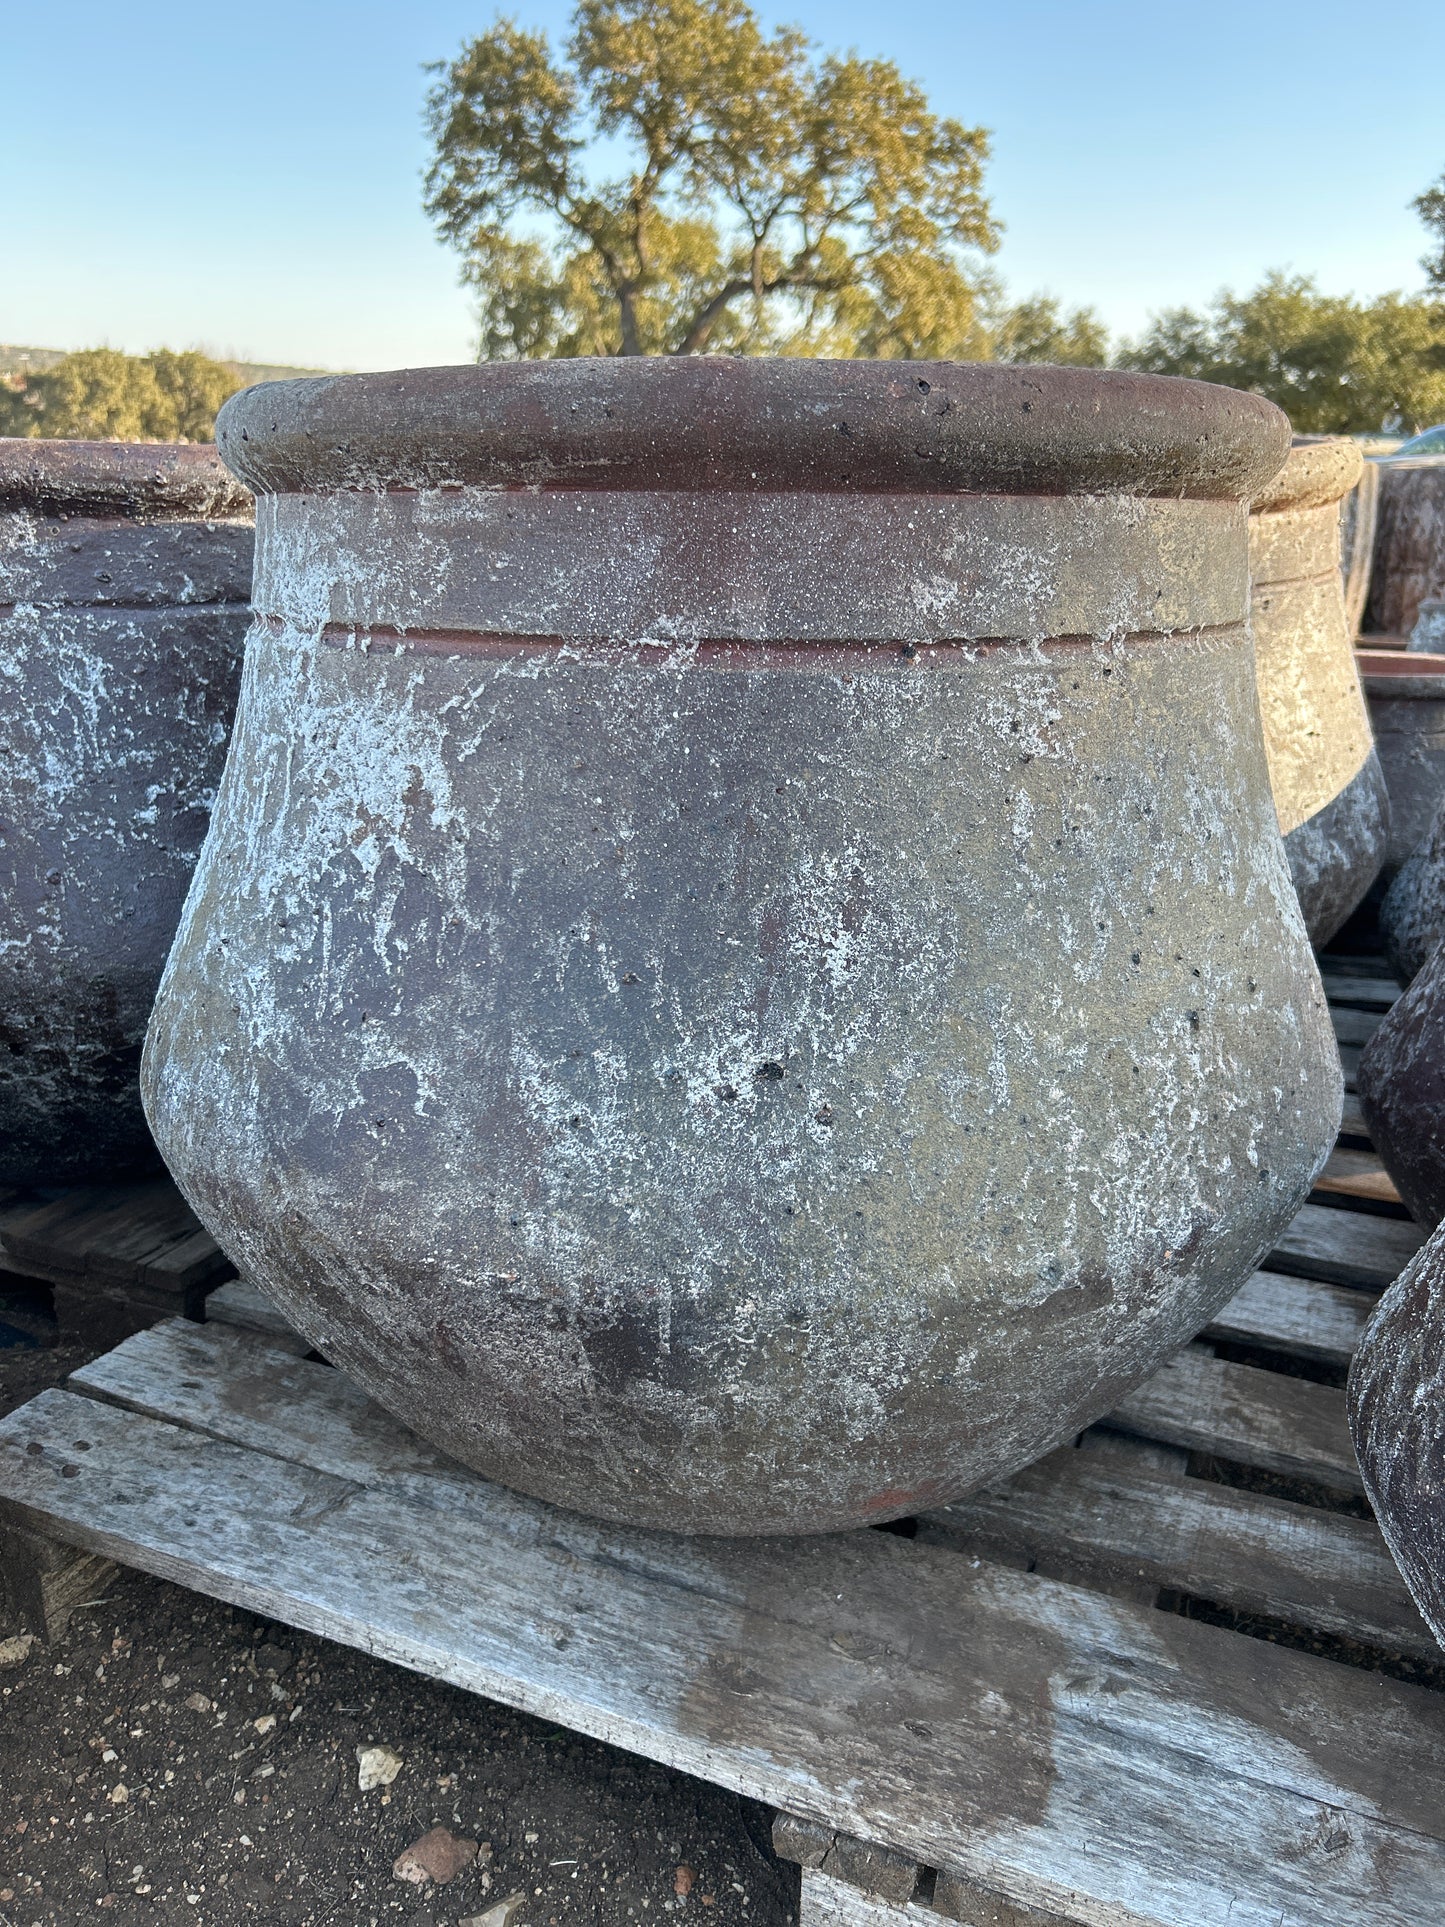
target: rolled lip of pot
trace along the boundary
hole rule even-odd
[[[204,520],[250,517],[254,509],[250,492],[236,482],[212,445],[0,438],[0,511],[28,510],[46,516],[83,516],[144,521],[182,518]]]
[[[1128,494],[1231,500],[1255,496],[1287,459],[1290,428],[1285,414],[1262,397],[1192,380],[1094,369],[945,362],[696,357],[509,362],[294,380],[251,387],[228,400],[217,421],[217,442],[227,465],[257,493],[437,488],[445,486]]]
[[[1341,500],[1360,480],[1365,461],[1357,444],[1344,437],[1294,437],[1286,463],[1261,494],[1250,502],[1251,513],[1258,514],[1322,507]]]

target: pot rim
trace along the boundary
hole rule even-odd
[[[1328,506],[1341,500],[1360,481],[1365,462],[1357,443],[1346,437],[1296,436],[1282,470],[1250,504],[1251,514],[1268,514]]]
[[[0,511],[142,520],[249,518],[253,512],[252,495],[229,474],[213,444],[149,443],[0,437]]]
[[[693,356],[502,362],[263,383],[232,396],[217,419],[217,442],[226,464],[257,493],[440,488],[447,486],[1019,493],[1104,493],[1230,500],[1256,495],[1289,454],[1289,424],[1283,412],[1262,397],[1198,381],[1112,370],[951,362],[834,360]]]

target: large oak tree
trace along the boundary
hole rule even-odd
[[[745,0],[579,0],[561,59],[544,37],[503,18],[442,69],[427,105],[435,152],[425,202],[444,236],[463,252],[466,276],[479,292],[484,357],[717,351],[890,356],[974,356],[989,350],[982,260],[999,238],[982,185],[987,133],[931,111],[925,93],[888,61],[817,53],[795,29],[766,33]]]

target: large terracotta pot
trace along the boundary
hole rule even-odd
[[[1252,505],[1249,528],[1251,612],[1265,741],[1276,808],[1307,929],[1315,945],[1327,943],[1363,898],[1385,860],[1390,810],[1354,654],[1339,570],[1341,500],[1358,483],[1364,460],[1353,441],[1334,439],[1297,440],[1283,469]]]
[[[101,1179],[159,1166],[141,1109],[137,1072],[145,1026],[219,782],[239,681],[252,562],[251,501],[208,447],[0,440],[0,1093],[0,1184]]]
[[[144,1087],[157,1140],[204,1222],[330,1359],[447,1451],[514,1487],[610,1517],[727,1534],[845,1527],[950,1498],[1037,1455],[1106,1410],[1225,1302],[1297,1207],[1334,1136],[1341,1094],[1337,1054],[1274,818],[1254,690],[1243,505],[1285,457],[1285,420],[1262,400],[1196,384],[1090,371],[706,358],[509,365],[281,384],[232,400],[219,424],[224,457],[260,492],[256,613],[235,748],[150,1031]]]
[[[1367,1326],[1350,1370],[1347,1397],[1350,1425],[1366,1491],[1383,1534],[1417,1606],[1437,1638],[1445,1644],[1445,1228],[1432,1237],[1385,1294]]]
[[[1391,878],[1428,835],[1436,809],[1445,795],[1445,658],[1412,652],[1360,647],[1357,652],[1378,755],[1385,777],[1391,814],[1384,875]]]

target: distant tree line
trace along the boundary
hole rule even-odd
[[[796,29],[765,30],[747,0],[577,0],[566,45],[555,56],[545,36],[502,18],[436,72],[426,108],[433,149],[424,202],[478,297],[481,358],[703,353],[958,359],[1119,367],[1200,378],[1260,392],[1281,404],[1301,431],[1369,432],[1445,421],[1445,175],[1414,203],[1432,238],[1425,291],[1361,301],[1321,293],[1312,279],[1275,272],[1250,293],[1158,313],[1138,341],[1112,344],[1096,313],[1043,295],[1011,303],[988,264],[1001,234],[984,189],[987,131],[934,113],[923,90],[889,61],[819,53]],[[0,381],[0,434],[209,441],[218,407],[242,383],[236,371],[195,352],[131,356],[96,348]],[[598,157],[619,170],[599,179]]]
[[[68,354],[47,368],[0,379],[0,434],[8,436],[167,442],[213,440],[215,416],[223,402],[243,384],[236,372],[199,352],[162,349],[137,357],[105,347]]]

